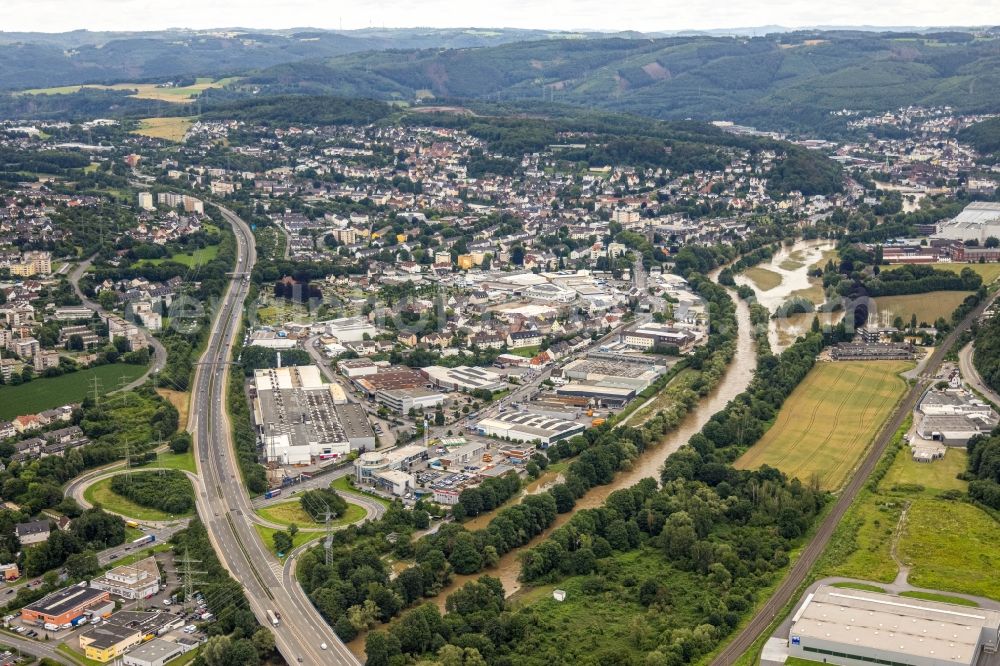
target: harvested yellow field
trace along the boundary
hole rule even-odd
[[[174,142],[182,142],[188,129],[193,125],[194,117],[161,117],[144,119],[140,120],[140,127],[132,132],[133,133]]]
[[[741,469],[753,469],[767,464],[807,483],[816,476],[821,488],[831,490],[841,487],[906,388],[906,383],[898,374],[914,366],[911,362],[887,361],[883,362],[846,362],[817,364],[786,401],[773,425],[762,438],[736,461],[735,466]]]
[[[135,91],[131,96],[140,99],[146,99],[177,103],[190,103],[205,90],[212,88],[219,88],[237,81],[239,77],[232,77],[215,80],[206,77],[197,79],[195,84],[189,86],[173,87],[164,87],[160,84],[146,83],[124,83],[109,85],[76,85],[26,90],[18,93],[24,95],[42,95],[71,94],[86,88],[90,89]]]
[[[900,316],[908,324],[912,315],[916,314],[917,322],[932,325],[940,316],[949,321],[953,312],[972,292],[960,291],[937,291],[921,294],[916,294],[897,296],[882,296],[874,298],[879,313],[891,312],[893,317]]]
[[[170,403],[177,409],[179,416],[179,422],[182,428],[186,426],[188,418],[189,410],[190,393],[169,389],[157,388],[156,392]]]

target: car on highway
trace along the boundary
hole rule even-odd
[[[328,645],[324,642],[320,644],[320,648],[323,650],[326,650],[328,646],[326,646]]]

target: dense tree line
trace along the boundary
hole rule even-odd
[[[183,515],[194,510],[194,495],[191,484],[186,475],[178,470],[160,470],[145,472],[135,472],[113,476],[110,487],[113,492],[141,506],[156,509],[169,514]]]
[[[971,498],[991,508],[1000,510],[1000,431],[994,430],[989,436],[983,435],[978,435],[971,438],[968,443],[968,455],[967,470],[964,475],[969,480],[968,493]]]
[[[243,482],[251,494],[259,494],[268,489],[268,483],[265,468],[260,462],[258,452],[258,437],[252,421],[248,401],[243,389],[244,372],[241,366],[232,366],[226,399],[231,418],[234,449],[241,472]],[[238,358],[242,352],[242,337],[237,334],[232,351],[233,355]]]
[[[277,368],[277,359],[280,352],[282,367],[311,365],[312,361],[308,351],[301,349],[278,350],[260,346],[252,345],[243,348],[239,358],[239,363],[247,376],[252,376],[255,369]]]
[[[332,520],[341,516],[347,511],[348,505],[342,496],[331,488],[319,488],[305,491],[300,494],[300,503],[302,508],[316,522],[323,522],[326,518],[328,510]]]
[[[924,265],[908,265],[889,271],[882,271],[862,283],[868,294],[874,297],[924,293],[947,290],[960,291],[976,291],[982,284],[982,277],[970,267],[963,268],[960,275],[956,275],[953,271],[937,269]]]
[[[975,334],[975,342],[973,360],[976,369],[985,383],[995,390],[1000,391],[1000,317],[993,316],[979,324]]]
[[[408,536],[415,530],[428,528],[430,515],[419,504],[412,510],[404,509],[401,503],[393,502],[381,519],[364,523],[333,532],[329,565],[323,548],[310,549],[302,555],[297,564],[299,580],[312,601],[327,621],[342,639],[349,640],[378,621],[385,621],[396,615],[401,608],[426,596],[433,596],[451,579],[451,569],[442,555],[426,557],[421,565],[406,569],[394,578],[383,556],[391,553],[398,557],[412,557],[414,548]]]
[[[386,117],[393,111],[388,104],[370,99],[353,99],[314,95],[285,95],[262,98],[219,101],[207,104],[202,117],[208,120],[240,120],[267,125],[280,126],[303,123],[313,125],[365,125]]]
[[[843,178],[840,166],[835,162],[804,148],[792,147],[787,150],[784,159],[779,159],[768,176],[768,183],[770,188],[782,193],[798,191],[806,196],[834,194],[843,191]]]
[[[61,566],[72,556],[89,551],[96,552],[125,542],[125,523],[121,517],[107,513],[99,508],[94,508],[83,512],[73,520],[68,531],[63,531],[53,528],[47,541],[26,549],[24,556],[24,570],[26,576],[36,576]]]
[[[971,144],[979,152],[985,154],[1000,153],[1000,118],[991,118],[969,126],[958,133],[958,140]]]
[[[488,175],[494,175],[512,177],[520,171],[520,165],[515,161],[511,159],[498,158],[485,156],[478,152],[472,152],[466,166],[466,175],[470,178],[481,178]]]
[[[79,169],[89,165],[90,159],[85,155],[80,153],[54,150],[36,150],[24,151],[12,148],[0,149],[0,171],[11,172],[36,172],[50,174],[64,174],[71,169]]]
[[[322,293],[318,287],[310,284],[309,282],[286,282],[284,279],[275,283],[273,291],[275,298],[279,298],[301,303],[305,303],[312,299],[322,299]]]
[[[504,503],[519,492],[521,485],[520,477],[514,472],[509,472],[499,477],[489,478],[478,486],[464,489],[460,494],[457,503],[453,507],[453,514],[458,521],[466,517],[475,517],[482,513],[491,511]]]

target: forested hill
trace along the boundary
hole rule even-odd
[[[868,111],[893,109],[912,104],[948,104],[965,111],[1000,111],[1000,98],[994,93],[1000,86],[1000,38],[957,32],[927,34],[812,31],[747,38],[694,36],[647,39],[552,40],[511,43],[487,48],[465,49],[401,50],[354,54],[280,65],[257,72],[248,82],[283,92],[316,92],[406,100],[429,98],[545,99],[665,118],[729,119],[765,127],[818,127],[842,123],[829,113],[844,109]]]
[[[215,32],[175,31],[127,34],[75,33],[45,37],[0,35],[0,113],[0,117],[74,117],[92,113],[123,115],[166,104],[133,97],[127,90],[88,90],[78,94],[22,95],[1,92],[75,84],[193,82],[195,76],[229,77],[225,90],[211,89],[202,94],[203,101],[268,94],[307,94],[439,104],[446,100],[542,101],[633,113],[661,119],[733,120],[767,129],[806,130],[820,135],[845,126],[847,117],[833,113],[847,109],[865,113],[915,105],[950,105],[960,111],[1000,113],[1000,36],[997,32],[879,33],[843,30],[783,32],[758,37],[610,35],[511,30],[422,30]]]
[[[971,144],[976,150],[985,155],[991,155],[1000,156],[1000,116],[980,122],[963,129],[959,134],[959,140]]]
[[[457,49],[495,46],[515,41],[554,39],[587,39],[610,36],[597,33],[582,34],[556,31],[508,29],[370,29],[346,31],[335,31],[307,28],[298,30],[245,30],[241,29],[116,32],[18,33],[0,32],[0,91],[84,84],[110,84],[122,82],[157,82],[178,77],[225,76],[286,63],[365,51],[372,52],[390,49]]]

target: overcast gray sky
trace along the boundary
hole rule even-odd
[[[1000,4],[995,0],[835,0],[822,2],[815,0],[542,0],[267,0],[1,0],[0,29],[7,31],[34,31],[57,32],[76,29],[107,30],[149,30],[177,27],[202,29],[216,27],[280,28],[308,26],[321,28],[406,27],[511,27],[552,29],[633,30],[647,31],[744,27],[777,24],[792,27],[818,25],[935,26],[1000,24]]]

